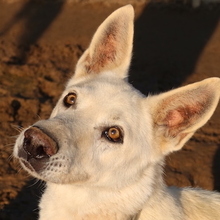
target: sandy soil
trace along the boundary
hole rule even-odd
[[[0,0],[0,7],[0,138],[0,220],[25,220],[36,219],[37,213],[37,204],[45,184],[29,177],[11,157],[14,142],[20,128],[28,126],[40,118],[44,119],[48,117],[60,94],[68,77],[72,74],[77,60],[88,45],[93,33],[104,18],[121,5],[112,2],[104,3],[64,3],[64,1],[17,1],[10,3]],[[136,13],[135,29],[134,52],[130,75],[130,82],[145,94],[164,91],[212,76],[220,76],[220,5],[206,5],[194,10],[188,5],[184,5],[180,3],[164,4],[159,3],[143,4],[143,1],[136,1],[134,5]],[[220,190],[220,104],[213,117],[203,128],[198,131],[182,150],[167,157],[165,171],[165,179],[168,185],[185,186],[196,186],[211,190]]]

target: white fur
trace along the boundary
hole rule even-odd
[[[164,155],[181,148],[197,129],[206,123],[213,113],[217,105],[220,94],[220,79],[212,78],[158,95],[145,97],[137,91],[125,80],[130,63],[132,47],[133,31],[133,20],[134,14],[132,6],[128,5],[117,10],[106,19],[95,34],[89,47],[82,56],[77,65],[75,74],[68,83],[66,88],[48,120],[43,120],[33,124],[48,132],[54,137],[59,146],[58,152],[50,157],[45,168],[39,172],[31,171],[24,163],[24,159],[19,158],[23,167],[34,176],[47,181],[47,187],[40,202],[40,220],[104,220],[128,220],[132,219],[149,220],[215,220],[220,219],[220,198],[219,194],[198,189],[186,188],[182,189],[165,187],[162,177]],[[101,135],[105,129],[112,126],[118,126],[123,129],[123,143],[113,143]],[[76,104],[68,108],[64,106],[63,99],[69,92],[75,92],[77,96]],[[14,150],[14,155],[18,158],[18,153],[22,148],[26,129],[22,132],[17,140]]]

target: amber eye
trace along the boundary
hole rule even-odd
[[[105,136],[108,140],[112,142],[123,143],[123,135],[122,131],[119,127],[115,126],[108,128],[107,129],[103,131],[102,136]]]
[[[64,97],[63,102],[66,107],[69,107],[75,104],[77,96],[75,93],[70,93],[68,94]]]

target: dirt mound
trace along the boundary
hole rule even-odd
[[[37,215],[37,205],[39,197],[44,188],[44,183],[31,180],[28,176],[11,157],[15,137],[21,128],[29,125],[38,120],[47,118],[60,95],[69,76],[73,73],[76,62],[88,45],[94,31],[107,15],[120,6],[116,4],[88,3],[65,3],[65,1],[20,1],[9,4],[1,1],[0,30],[0,123],[1,127],[0,132],[0,219],[35,219]],[[130,73],[130,80],[132,84],[144,93],[155,93],[213,76],[220,76],[220,25],[219,21],[220,9],[219,5],[206,6],[194,9],[186,5],[179,4],[146,4],[140,3],[134,5],[136,12],[134,49],[133,60]],[[175,153],[167,157],[167,164],[165,168],[165,179],[168,185],[185,186],[197,186],[212,190],[220,190],[220,181],[219,177],[220,165],[220,105],[211,120],[187,143],[183,150]]]

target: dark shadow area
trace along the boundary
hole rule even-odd
[[[24,27],[23,32],[18,38],[17,43],[20,47],[16,55],[10,62],[13,64],[22,64],[26,62],[28,51],[29,53],[30,46],[37,42],[37,41],[47,29],[53,21],[59,14],[62,10],[62,8],[65,2],[64,0],[62,1],[46,0],[48,1],[29,0],[17,14],[10,20],[8,24],[7,23],[3,29],[4,30],[0,30],[0,35],[3,35],[11,29],[14,25],[24,19]]]
[[[196,63],[200,55],[213,33],[219,21],[220,15],[220,5],[217,5],[209,11],[209,7],[201,7],[197,9],[193,9],[187,5],[152,3],[147,5],[140,17],[137,20],[135,24],[135,32],[133,58],[130,75],[130,79],[131,83],[145,94],[168,90],[178,86],[191,74],[193,73]]]
[[[218,149],[219,150],[217,150],[213,160],[213,166],[212,168],[214,180],[214,190],[219,191],[220,193],[220,145]]]
[[[39,211],[38,206],[42,193],[44,189],[45,183],[44,183],[40,181],[36,182],[38,180],[32,180],[27,183],[27,184],[19,193],[15,199],[10,202],[10,204],[5,206],[4,209],[0,210],[0,219],[3,220],[37,220]]]

